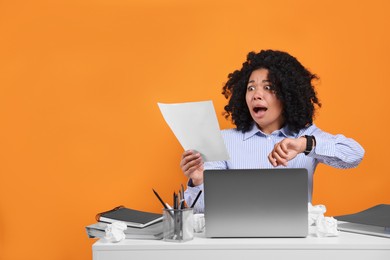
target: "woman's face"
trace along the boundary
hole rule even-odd
[[[249,79],[247,87],[246,96],[246,102],[252,118],[257,124],[259,128],[262,132],[266,134],[270,134],[274,131],[279,129],[283,127],[284,122],[284,118],[282,116],[283,107],[282,102],[278,99],[272,86],[268,79],[268,69],[257,69],[252,72]]]

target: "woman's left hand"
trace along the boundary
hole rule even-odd
[[[268,156],[268,158],[271,164],[276,167],[280,165],[287,166],[288,162],[294,158],[300,153],[304,152],[306,147],[306,138],[302,137],[294,139],[295,138],[286,138],[284,139],[280,142],[275,145],[274,148]]]

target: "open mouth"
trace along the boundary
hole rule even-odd
[[[256,114],[260,112],[261,112],[261,113],[266,111],[269,110],[265,107],[254,107],[253,110]]]

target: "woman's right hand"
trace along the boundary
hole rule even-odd
[[[203,183],[203,176],[204,166],[203,168],[204,163],[200,153],[190,150],[186,150],[182,155],[180,166],[185,176],[186,176],[192,179],[192,181],[193,185],[197,186]]]

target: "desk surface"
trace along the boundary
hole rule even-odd
[[[334,257],[337,259],[347,257],[354,257],[354,259],[390,259],[390,239],[388,238],[364,235],[345,232],[340,232],[339,237],[327,237],[321,238],[313,236],[309,236],[305,238],[255,238],[223,239],[205,238],[203,234],[197,234],[194,240],[182,243],[168,242],[160,240],[124,240],[118,243],[106,243],[101,240],[97,241],[93,246],[93,254],[94,260],[111,259],[127,259],[132,256],[135,259],[152,259],[157,256],[161,259],[167,259],[182,254],[188,259],[200,259],[205,256],[207,260],[212,256],[227,259],[255,259],[259,257],[272,257],[275,259],[282,259],[286,257],[290,259],[309,259],[313,257],[317,259],[330,259],[327,257]]]
[[[390,250],[390,239],[386,238],[352,233],[344,232],[340,232],[339,237],[326,237],[320,238],[312,235],[305,238],[228,238],[224,239],[206,238],[203,233],[197,235],[193,240],[182,243],[168,242],[161,240],[136,240],[126,239],[116,243],[109,243],[98,240],[93,246],[93,251],[105,250],[148,249],[183,249],[187,248],[192,249],[208,249],[212,248],[235,249],[297,249],[335,249],[339,248],[346,249],[381,249]]]

